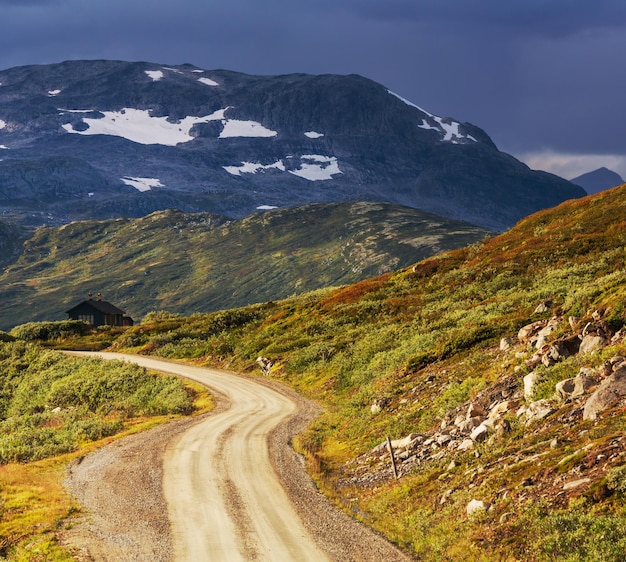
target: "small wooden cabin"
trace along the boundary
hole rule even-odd
[[[111,326],[133,326],[133,319],[120,309],[109,302],[102,300],[100,293],[95,301],[90,294],[88,299],[66,311],[68,315],[68,319],[79,320],[83,321],[95,327],[104,325]]]

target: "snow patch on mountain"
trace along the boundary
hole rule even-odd
[[[336,157],[310,154],[299,156],[300,164],[298,168],[293,170],[287,170],[283,160],[279,160],[272,164],[266,165],[258,163],[248,162],[243,162],[238,166],[223,166],[224,170],[232,175],[253,174],[271,169],[275,169],[281,171],[287,171],[292,174],[310,181],[320,181],[333,179],[333,175],[342,174]],[[293,159],[293,156],[288,156],[287,159]]]
[[[289,173],[301,177],[310,181],[320,181],[333,179],[331,176],[344,173],[339,168],[337,158],[327,156],[310,154],[312,155],[302,155],[300,168],[296,170],[289,170]]]
[[[435,116],[427,111],[406,99],[399,95],[389,90],[387,90],[388,93],[397,98],[407,105],[415,108],[422,112],[430,117],[435,117]]]
[[[131,177],[127,176],[120,179],[125,184],[136,188],[139,192],[144,192],[156,187],[165,187],[158,178],[138,177]]]
[[[272,137],[277,135],[277,132],[266,128],[260,123],[254,121],[228,120],[223,121],[224,127],[218,138],[245,137]]]
[[[162,79],[164,77],[164,73],[160,70],[151,71],[146,69],[145,74],[148,75],[154,81],[158,81]]]
[[[313,131],[308,131],[303,134],[309,138],[314,139],[320,138],[324,136],[324,134]]]
[[[261,205],[256,207],[257,210],[273,210],[278,208],[277,206],[267,205]]]
[[[211,78],[202,77],[198,79],[198,81],[206,85],[211,86],[219,86],[219,84],[213,80],[209,79]]]
[[[0,145],[0,149],[4,149],[8,150],[10,148],[5,145]]]
[[[475,138],[470,135],[459,132],[460,123],[448,118],[439,117],[427,111],[406,99],[387,89],[388,93],[399,99],[407,105],[417,109],[426,115],[430,119],[422,118],[422,122],[418,127],[422,129],[438,131],[442,136],[441,141],[450,143],[457,144],[466,140],[478,142]]]
[[[52,97],[56,96],[61,93],[62,90],[58,89],[54,89],[56,90],[50,90],[46,93],[48,93],[48,96]]]
[[[261,163],[244,162],[239,166],[222,166],[229,174],[239,176],[244,173],[252,174],[271,169],[276,169],[281,171],[285,171],[285,167],[282,161],[278,160],[277,162],[267,165],[259,164]]]
[[[78,130],[70,123],[62,125],[63,129],[69,133],[85,135],[106,135],[122,137],[137,143],[146,145],[157,144],[172,146],[190,141],[194,139],[190,132],[194,125],[214,121],[221,121],[224,126],[218,138],[247,137],[271,137],[276,136],[278,132],[268,129],[258,122],[227,119],[225,113],[228,108],[218,110],[209,115],[200,117],[188,116],[177,122],[171,122],[167,116],[155,117],[150,114],[150,110],[143,110],[131,108],[125,108],[119,111],[102,111],[103,118],[82,117],[82,122],[88,126],[85,130]],[[88,113],[92,110],[59,110],[63,113]]]
[[[0,129],[4,129],[6,126],[6,122],[1,119],[0,120]]]
[[[89,127],[85,130],[75,130],[72,124],[64,124],[63,128],[69,133],[85,135],[108,135],[122,137],[137,143],[146,145],[157,144],[171,146],[190,141],[194,138],[190,133],[193,126],[199,123],[206,123],[212,121],[224,119],[224,110],[219,110],[210,115],[199,117],[188,116],[177,123],[170,122],[167,116],[159,117],[152,117],[149,110],[142,110],[130,108],[125,108],[120,111],[106,111],[102,112],[105,117],[97,119],[85,117],[81,120]],[[70,110],[76,112],[81,110]]]

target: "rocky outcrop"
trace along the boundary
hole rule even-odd
[[[585,404],[583,414],[583,419],[588,420],[595,420],[599,414],[625,401],[626,399],[626,361],[616,365],[614,372],[601,382],[598,388],[589,398]]]
[[[582,367],[575,376],[556,382],[553,396],[534,400],[535,394],[542,381],[541,371],[531,371],[520,379],[519,374],[505,376],[470,400],[444,416],[437,428],[421,434],[413,433],[391,441],[400,477],[410,472],[414,466],[429,462],[439,463],[449,457],[451,467],[456,456],[471,454],[479,456],[481,448],[504,438],[511,430],[511,424],[517,418],[528,431],[535,431],[538,425],[552,416],[563,415],[557,412],[568,406],[570,413],[563,418],[570,425],[582,419],[593,420],[604,411],[626,402],[626,358],[617,355],[598,368]],[[529,324],[518,331],[517,338],[508,337],[500,339],[499,352],[518,361],[523,359],[527,366],[542,364],[548,369],[565,358],[577,354],[582,358],[592,351],[581,343],[592,340],[602,347],[623,341],[625,329],[612,334],[604,320],[605,311],[594,311],[589,322],[581,322],[580,318],[555,316]],[[390,479],[388,443],[384,440],[370,451],[350,462],[357,467],[354,476],[346,480],[352,484],[374,485],[378,480]],[[393,410],[392,399],[378,399],[371,404],[372,413],[380,413],[385,409]],[[551,442],[558,448],[560,441],[555,436]]]

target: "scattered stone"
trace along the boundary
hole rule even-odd
[[[552,301],[548,300],[541,302],[536,308],[533,313],[534,314],[543,314],[550,311],[552,306]]]
[[[505,338],[501,338],[499,347],[500,351],[506,351],[510,350],[514,343],[514,339],[510,337],[503,337]]]
[[[484,512],[488,510],[490,506],[490,504],[481,500],[472,499],[467,505],[466,510],[467,515],[470,516],[480,512]]]
[[[267,358],[259,356],[256,360],[256,362],[260,367],[262,372],[264,376],[269,376],[272,372],[275,362]]]
[[[576,330],[577,327],[580,320],[580,317],[574,316],[570,316],[568,319],[569,324],[572,330]]]
[[[568,482],[563,485],[563,490],[567,490],[572,489],[591,482],[591,478],[584,478]]]
[[[530,403],[525,411],[526,423],[527,425],[533,422],[543,419],[553,413],[555,410],[551,405],[549,401],[545,399]]]
[[[537,383],[539,379],[538,374],[533,371],[527,375],[523,378],[524,388],[524,398],[528,399],[532,398]]]

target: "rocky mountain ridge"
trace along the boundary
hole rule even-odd
[[[189,212],[210,212],[238,218],[260,209],[295,206],[311,202],[382,201],[408,206],[501,231],[535,211],[584,194],[583,190],[555,176],[532,170],[509,155],[499,152],[486,133],[474,125],[436,116],[362,76],[313,75],[253,76],[222,70],[204,70],[191,65],[168,66],[144,62],[98,61],[69,61],[58,64],[22,67],[0,71],[0,212],[6,217],[34,224],[62,224],[73,220],[143,216],[158,209],[175,208]]]

